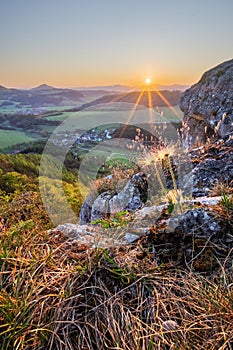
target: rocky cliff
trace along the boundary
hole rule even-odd
[[[205,143],[207,139],[214,136],[219,137],[223,137],[232,133],[233,131],[233,59],[219,65],[204,73],[199,82],[194,85],[183,94],[180,101],[180,109],[184,112],[183,125],[183,145],[188,148],[195,144],[199,145]]]

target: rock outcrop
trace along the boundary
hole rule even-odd
[[[80,224],[86,224],[105,217],[109,217],[119,212],[127,210],[130,211],[134,211],[142,207],[143,203],[145,203],[147,199],[147,194],[148,186],[146,178],[143,174],[138,173],[133,176],[127,183],[125,187],[118,193],[104,192],[97,196],[96,194],[92,193],[87,197],[82,207],[80,215]]]
[[[203,74],[199,82],[194,85],[183,94],[180,101],[180,109],[184,112],[183,125],[183,143],[186,148],[189,148],[195,144],[202,144],[206,142],[209,137],[216,136],[217,138],[227,136],[233,132],[233,59],[219,65]]]
[[[182,203],[183,213],[179,214],[169,214],[167,210],[167,205],[156,207],[144,208],[136,212],[133,221],[126,226],[113,229],[105,229],[100,225],[80,225],[68,224],[60,225],[52,231],[54,235],[59,234],[59,231],[63,232],[71,241],[75,241],[85,245],[86,249],[97,247],[107,247],[121,245],[121,246],[135,242],[140,238],[140,246],[143,253],[143,247],[151,247],[151,253],[158,265],[166,263],[179,265],[200,271],[206,271],[211,270],[223,263],[226,263],[226,258],[231,264],[233,246],[232,205],[227,208],[221,203],[221,197],[204,198]]]
[[[132,243],[136,241],[150,232],[150,228],[157,223],[161,223],[161,221],[169,227],[169,231],[176,228],[183,219],[183,214],[179,215],[167,215],[165,221],[162,213],[167,210],[168,204],[157,206],[143,207],[142,209],[138,210],[132,215],[132,219],[125,225],[112,228],[105,228],[100,224],[89,224],[85,225],[66,223],[62,225],[58,225],[52,232],[60,231],[64,233],[69,239],[77,241],[81,243],[86,244],[90,247],[102,247]],[[221,201],[221,197],[204,197],[191,200],[187,200],[181,203],[181,207],[192,206],[197,205],[195,206],[205,205],[210,207],[216,205]]]
[[[213,188],[215,184],[221,183],[233,187],[233,140],[232,135],[219,140],[209,143],[198,148],[194,149],[190,152],[191,160],[193,167],[192,172],[184,176],[183,183],[184,183],[183,188],[184,193],[190,191],[190,188],[192,188],[192,193],[193,197],[200,197],[210,195]]]

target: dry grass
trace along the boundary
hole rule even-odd
[[[233,279],[223,266],[218,274],[207,277],[196,273],[175,269],[170,266],[157,266],[153,257],[146,250],[142,251],[140,244],[134,246],[90,251],[84,246],[74,241],[67,241],[61,233],[51,234],[41,231],[29,222],[22,227],[3,228],[1,235],[1,267],[0,284],[1,288],[0,301],[0,350],[57,349],[61,350],[132,349],[144,350],[153,349],[233,349]]]
[[[223,196],[225,194],[233,194],[233,189],[232,185],[227,184],[229,183],[223,183],[225,182],[217,181],[213,186],[210,192],[210,195],[215,196]]]

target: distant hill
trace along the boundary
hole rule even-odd
[[[81,92],[71,89],[62,89],[53,87],[46,84],[43,84],[39,86],[29,90],[25,90],[10,88],[8,89],[2,86],[0,88],[0,101],[1,99],[0,109],[8,105],[15,105],[18,109],[27,107],[34,108],[48,107],[65,106],[76,106],[81,104],[85,102],[84,96]]]
[[[28,90],[24,89],[7,88],[3,86],[0,86],[0,112],[7,113],[24,113],[39,114],[52,108],[55,110],[62,107],[67,110],[81,110],[88,107],[113,102],[131,103],[135,104],[140,93],[139,89],[132,90],[133,88],[129,86],[120,85],[98,86],[86,88],[72,89],[54,87],[44,83]],[[178,105],[182,91],[181,90],[186,86],[174,84],[170,86],[169,89],[165,89],[161,92],[171,105]],[[151,86],[151,96],[152,106],[166,106],[167,104]],[[140,105],[148,108],[148,95],[146,91],[140,101]]]
[[[83,87],[79,87],[73,88],[80,91],[86,90],[85,91],[91,90],[93,91],[98,90],[102,90],[108,92],[119,92],[123,93],[141,90],[142,87],[128,86],[118,84],[114,85],[99,86]],[[153,88],[157,89],[158,90],[164,90],[173,91],[177,90],[184,91],[188,88],[189,88],[189,85],[176,84],[168,85],[157,84],[153,85],[152,83]]]
[[[79,87],[73,88],[80,91],[105,91],[106,93],[109,92],[126,92],[134,90],[135,88],[132,87],[119,84],[115,84],[117,85],[111,85],[97,86],[83,87]]]
[[[29,90],[34,91],[46,91],[44,90],[48,91],[56,89],[55,87],[50,86],[46,84],[42,84],[38,86]]]
[[[159,93],[155,91],[151,91],[151,106],[149,106],[149,100],[147,91],[144,92],[140,99],[138,103],[139,106],[143,106],[148,108],[151,107],[165,107],[169,105],[174,106],[178,106],[182,93],[181,91],[170,91],[164,90],[166,91],[160,91]],[[99,98],[95,100],[85,104],[77,108],[72,109],[72,111],[76,111],[103,104],[109,104],[126,103],[135,104],[140,96],[141,91],[134,91],[128,93],[120,94],[116,94],[106,95]]]
[[[4,91],[9,90],[5,87],[0,85],[0,91]]]
[[[155,87],[157,90],[163,90],[174,91],[178,90],[183,92],[184,91],[189,88],[189,85],[174,84],[170,85],[163,85],[159,84],[155,85]]]

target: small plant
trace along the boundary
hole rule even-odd
[[[103,228],[108,229],[106,228],[111,228],[115,227],[124,226],[128,224],[132,219],[132,214],[127,211],[123,211],[118,213],[111,218],[104,218],[98,219],[92,222],[91,224],[95,225],[96,224],[101,224]]]
[[[228,210],[226,211],[233,210],[233,195],[230,195],[226,193],[224,193],[221,198],[220,202],[220,206],[221,205],[225,208]]]
[[[106,249],[103,253],[103,255],[109,265],[108,270],[111,274],[113,278],[121,280],[122,283],[124,284],[128,284],[132,282],[135,278],[136,276],[131,270],[129,267],[124,267],[124,268],[118,265],[114,258],[110,256],[107,250]]]

